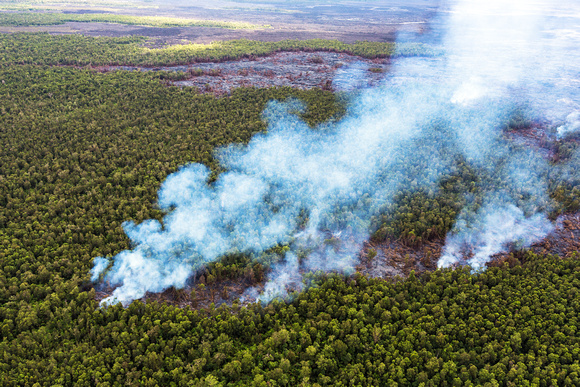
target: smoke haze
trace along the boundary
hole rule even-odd
[[[490,257],[514,245],[524,248],[545,237],[553,227],[545,214],[551,209],[546,172],[551,168],[547,160],[533,148],[515,148],[503,137],[501,124],[517,108],[525,108],[527,115],[544,117],[564,136],[579,129],[578,69],[580,7],[545,1],[459,1],[450,4],[433,25],[443,37],[443,55],[429,58],[398,58],[382,87],[360,91],[351,98],[345,118],[313,129],[298,117],[305,108],[299,101],[270,102],[264,114],[269,131],[254,136],[247,146],[233,145],[216,151],[218,159],[227,171],[208,184],[210,171],[201,164],[186,165],[166,179],[159,192],[159,206],[167,212],[162,224],[152,219],[137,225],[129,221],[123,227],[135,247],[110,259],[97,257],[91,272],[93,282],[104,280],[117,287],[104,304],[119,302],[126,304],[150,292],[158,292],[173,286],[181,289],[195,272],[226,254],[245,253],[256,259],[276,245],[287,246],[284,259],[273,266],[260,300],[267,301],[303,287],[301,272],[318,271],[353,272],[362,243],[369,238],[371,225],[401,189],[424,189],[437,192],[440,179],[449,173],[459,156],[486,175],[479,185],[484,199],[466,197],[466,204],[448,237],[439,267],[468,262],[475,270],[483,267]]]

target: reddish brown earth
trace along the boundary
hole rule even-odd
[[[549,160],[556,161],[558,145],[554,134],[549,134],[546,130],[545,124],[539,122],[535,122],[524,128],[520,128],[513,130],[506,131],[506,137],[516,144],[531,148],[536,150],[544,157]]]
[[[547,238],[531,247],[531,250],[539,254],[548,254],[557,255],[563,258],[569,258],[575,253],[580,251],[580,213],[576,213],[574,214],[565,214],[558,219],[556,229]]]
[[[303,88],[323,87],[338,90],[377,84],[382,79],[382,72],[388,71],[389,60],[366,60],[351,55],[327,52],[285,52],[266,57],[219,63],[198,63],[194,65],[155,69],[170,71],[190,71],[189,80],[173,83],[182,86],[196,86],[203,92],[210,92],[219,95],[228,94],[234,87],[247,86],[259,87],[288,86]],[[418,273],[436,269],[444,244],[444,239],[433,240],[414,247],[408,246],[400,240],[389,239],[380,243],[369,241],[362,246],[356,271],[369,276],[390,279],[404,278],[413,270]],[[165,302],[181,307],[188,306],[198,308],[226,303],[230,305],[241,300],[241,304],[255,302],[255,298],[247,290],[253,288],[259,292],[265,284],[263,277],[250,272],[235,280],[208,281],[207,273],[197,275],[184,290],[169,289],[159,294],[147,294],[145,300]],[[556,223],[556,229],[544,240],[530,247],[533,252],[541,254],[553,254],[567,259],[580,249],[580,213],[562,215]],[[506,137],[517,144],[535,149],[551,161],[559,161],[558,140],[546,130],[545,125],[539,122],[506,132]],[[488,266],[497,266],[507,262],[512,264],[524,254],[520,251],[497,254]],[[111,295],[114,289],[110,288],[97,292],[97,301]],[[341,70],[351,65],[346,78],[340,79]],[[108,67],[100,70],[109,71],[120,67]],[[352,66],[360,70],[353,76]],[[381,69],[372,72],[368,69]]]
[[[435,270],[437,261],[440,256],[444,244],[444,240],[436,240],[427,242],[416,247],[412,247],[405,245],[402,241],[394,239],[387,239],[386,241],[379,243],[370,242],[364,246],[360,256],[360,264],[356,267],[357,271],[370,277],[391,278],[398,276],[403,277],[407,275],[413,270],[418,273],[428,270]],[[373,258],[373,251],[377,253]]]
[[[418,246],[408,246],[401,239],[388,239],[382,242],[368,241],[360,248],[359,263],[356,267],[356,271],[365,275],[390,280],[397,280],[405,277],[412,271],[419,273],[437,269],[437,262],[441,255],[445,243],[445,239],[437,239],[426,242]],[[224,303],[230,305],[238,303],[242,305],[256,302],[256,296],[265,286],[265,273],[255,273],[249,269],[239,278],[216,281],[207,273],[199,273],[184,290],[169,289],[159,294],[147,294],[144,299],[151,301],[165,302],[180,307],[206,308],[212,304],[218,306]],[[556,222],[554,231],[543,240],[531,246],[528,250],[544,255],[550,254],[565,258],[569,258],[580,251],[580,212],[561,215]],[[533,124],[528,127],[507,131],[506,136],[516,143],[539,150],[547,158],[553,161],[558,159],[558,141],[553,134],[548,134],[544,126],[540,124]],[[525,259],[525,250],[503,252],[494,256],[488,266],[501,266],[506,263],[512,266],[518,264]],[[96,295],[98,301],[112,294],[113,288],[101,288]]]
[[[370,277],[375,277],[391,280],[395,280],[406,277],[412,270],[418,273],[435,270],[445,241],[441,239],[428,242],[416,247],[410,247],[398,240],[389,239],[381,243],[367,242],[361,250],[356,271]],[[255,288],[259,293],[263,288],[265,280],[257,281],[253,274],[246,275],[236,280],[229,279],[207,283],[206,274],[197,276],[194,285],[178,290],[172,288],[158,294],[148,293],[145,298],[148,302],[152,301],[165,302],[180,307],[186,307],[201,308],[208,307],[213,303],[216,307],[224,303],[230,305],[237,303],[242,305],[255,302],[254,292],[248,294],[248,289]],[[531,246],[530,250],[539,254],[550,254],[557,255],[563,258],[570,258],[575,253],[580,251],[580,213],[562,215],[556,223],[556,229],[544,240]],[[523,251],[501,253],[495,256],[488,266],[501,266],[506,262],[511,265],[517,264],[523,256]],[[97,290],[96,297],[98,301],[112,294],[113,288]]]
[[[167,84],[175,85],[181,87],[197,87],[200,92],[218,95],[229,95],[233,89],[240,87],[254,87],[258,88],[277,87],[293,87],[301,89],[321,88],[336,91],[344,91],[378,85],[390,67],[390,59],[367,59],[343,53],[322,51],[320,52],[282,52],[263,57],[245,58],[241,60],[218,62],[195,63],[190,65],[159,67],[151,68],[128,66],[100,66],[95,69],[103,72],[116,70],[163,71],[175,71],[187,74],[187,79],[176,81],[167,81]]]
[[[415,247],[410,247],[397,240],[388,240],[382,243],[369,243],[365,245],[361,253],[361,262],[357,267],[357,271],[372,277],[391,278],[398,275],[402,277],[408,275],[412,269],[417,273],[436,269],[444,244],[444,239],[437,239]],[[556,229],[543,240],[533,245],[528,249],[535,253],[545,255],[557,255],[563,258],[569,258],[580,251],[580,213],[562,215],[556,222]],[[524,251],[506,252],[494,256],[488,266],[500,266],[506,261],[510,262],[522,255]],[[369,253],[372,249],[378,253],[373,259],[369,258]]]
[[[213,303],[216,307],[224,303],[230,305],[237,301],[243,304],[248,304],[256,301],[255,297],[249,294],[248,290],[254,287],[258,290],[258,294],[262,290],[265,283],[262,276],[258,276],[249,268],[244,275],[234,280],[230,279],[215,280],[211,278],[207,272],[198,273],[194,278],[190,279],[189,284],[183,289],[170,288],[160,293],[147,293],[144,298],[147,302],[155,301],[168,303],[180,307],[184,307],[188,306],[196,308],[203,308],[208,307]],[[95,299],[99,302],[105,298],[111,296],[115,288],[102,283],[96,287]]]

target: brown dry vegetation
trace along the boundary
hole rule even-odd
[[[377,277],[389,280],[395,280],[406,277],[413,271],[417,273],[436,270],[437,262],[440,257],[444,243],[444,239],[436,239],[414,247],[408,246],[400,240],[390,239],[380,243],[370,241],[363,246],[359,255],[360,261],[356,268],[357,272],[372,277]],[[213,303],[216,307],[224,303],[231,305],[235,303],[246,304],[255,302],[255,298],[248,295],[247,290],[253,287],[260,291],[266,282],[262,271],[258,276],[253,272],[236,279],[216,280],[208,271],[197,275],[185,289],[177,289],[171,288],[161,293],[148,293],[145,298],[148,301],[154,301],[163,302],[180,307],[207,308]],[[544,240],[532,246],[530,250],[539,254],[551,254],[566,258],[571,257],[573,253],[580,251],[580,213],[563,215],[559,220],[556,230]],[[520,263],[524,256],[524,251],[513,251],[496,255],[487,266],[494,267],[502,267],[506,261],[510,267]],[[99,301],[112,294],[113,288],[102,288],[96,294],[96,299]]]
[[[157,67],[152,70],[176,71],[183,75],[183,79],[175,81],[167,79],[166,84],[182,87],[197,87],[201,93],[211,93],[219,96],[230,94],[233,89],[240,87],[252,87],[261,88],[289,86],[300,89],[306,89],[319,88],[327,90],[342,91],[347,90],[353,85],[347,85],[336,78],[338,73],[346,76],[345,68],[350,64],[356,63],[363,64],[369,68],[364,77],[359,82],[355,82],[355,86],[364,87],[375,85],[382,79],[382,73],[388,71],[390,64],[390,59],[368,59],[344,53],[324,52],[283,52],[263,57],[255,57],[234,61],[198,63],[189,66]],[[135,69],[143,70],[147,68],[108,66],[98,66],[97,71],[105,72],[120,69]],[[381,69],[380,73],[371,69]]]
[[[388,239],[380,243],[369,241],[362,246],[356,271],[370,277],[376,277],[394,281],[407,277],[411,272],[420,273],[437,269],[437,262],[440,257],[444,244],[444,239],[436,239],[417,246],[408,246],[402,240]],[[251,288],[261,291],[265,283],[264,270],[257,273],[252,271],[239,278],[218,280],[208,272],[198,273],[186,288],[178,290],[171,288],[159,294],[148,293],[144,300],[163,302],[180,307],[207,308],[213,303],[216,307],[224,303],[231,305],[235,303],[248,304],[257,301],[246,291]],[[580,213],[561,215],[553,233],[542,241],[531,246],[529,250],[542,255],[548,254],[557,255],[563,258],[569,258],[580,249]],[[522,263],[526,250],[518,250],[495,255],[492,261],[488,263],[488,267],[501,267],[506,263],[511,267]],[[98,301],[112,294],[113,288],[102,288],[95,294]]]
[[[396,281],[407,277],[412,271],[418,274],[435,270],[445,244],[445,238],[435,237],[417,244],[410,244],[403,238],[394,238],[388,237],[383,241],[370,240],[361,246],[359,254],[359,263],[356,267],[356,272],[367,276]],[[218,306],[224,303],[230,305],[237,303],[243,305],[256,302],[255,295],[265,287],[267,269],[259,263],[252,268],[248,268],[242,276],[229,278],[218,278],[208,269],[196,274],[185,289],[176,290],[172,288],[158,294],[147,293],[144,300],[163,302],[180,307],[206,308],[212,305]],[[525,260],[527,250],[542,255],[556,255],[562,258],[569,258],[580,250],[580,212],[562,214],[556,221],[554,231],[543,240],[522,251],[507,247],[509,251],[495,255],[487,265],[489,267],[511,267],[522,264]],[[565,156],[560,149],[561,141],[540,122],[529,122],[520,126],[516,125],[506,130],[506,137],[515,143],[539,150],[549,161],[556,162]],[[314,70],[322,65],[318,60],[312,61],[308,55],[322,56],[325,69],[329,74],[337,69],[336,63],[329,65],[327,55],[343,57],[347,54],[321,53],[280,53],[260,60],[273,66],[280,65],[280,55],[286,59],[299,57],[302,64],[313,66]],[[229,75],[233,76],[233,70],[210,74],[204,73],[200,76],[212,76],[227,84]],[[101,288],[96,295],[98,301],[112,294],[113,288]],[[255,74],[250,70],[237,69],[239,75],[251,78]],[[577,139],[566,139],[575,143]],[[270,75],[271,79],[279,74]],[[256,291],[247,293],[252,288]]]

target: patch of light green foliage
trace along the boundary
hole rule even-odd
[[[69,14],[51,12],[47,13],[33,12],[24,12],[20,13],[0,13],[0,26],[35,26],[56,25],[63,24],[67,22],[87,22],[112,23],[130,25],[138,25],[156,27],[209,27],[233,29],[250,29],[269,28],[269,25],[259,25],[243,22],[236,22],[209,20],[203,20],[158,16],[137,16],[117,14],[101,13]]]
[[[75,8],[90,9],[102,11],[111,10],[119,8],[145,9],[158,8],[160,7],[154,4],[150,1],[146,0],[146,2],[122,0],[92,0],[88,2],[85,0],[30,0],[2,0],[0,3],[0,10],[49,10],[70,10]]]
[[[143,46],[147,38],[137,37],[111,38],[107,37],[89,37],[81,35],[52,35],[45,33],[17,33],[13,34],[0,34],[0,67],[14,65],[14,64],[95,66],[104,65],[125,65],[150,66],[188,64],[201,61],[221,61],[256,56],[263,56],[282,51],[330,51],[348,53],[368,58],[383,58],[393,55],[395,45],[391,43],[377,42],[359,42],[349,44],[334,40],[313,39],[304,41],[296,40],[286,40],[275,42],[266,42],[243,40],[222,41],[209,44],[196,44],[174,45],[162,48],[148,48]],[[420,49],[413,52],[418,56]]]

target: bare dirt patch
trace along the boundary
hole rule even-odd
[[[363,248],[360,255],[360,263],[357,267],[357,271],[372,277],[386,278],[405,277],[413,270],[417,273],[435,270],[444,246],[444,239],[433,240],[416,247],[409,247],[400,241],[390,239],[381,243],[368,242]],[[543,240],[533,245],[528,249],[505,252],[494,256],[487,266],[493,267],[497,266],[501,267],[505,262],[512,263],[522,257],[526,250],[542,255],[556,255],[562,258],[570,258],[576,253],[580,252],[580,213],[563,214],[557,221],[555,230]]]
[[[197,87],[201,93],[212,93],[216,95],[230,94],[233,89],[240,87],[253,87],[260,88],[288,86],[303,89],[320,88],[336,91],[346,91],[378,85],[389,70],[390,64],[389,59],[366,59],[348,54],[329,52],[282,52],[273,55],[218,63],[213,62],[205,63],[197,63],[186,66],[178,66],[150,68],[126,66],[108,66],[98,67],[99,71],[126,70],[153,71],[175,71],[187,74],[187,79],[178,81],[167,81],[168,84],[183,87]]]
[[[405,277],[413,270],[418,273],[430,270],[435,270],[437,261],[440,256],[444,243],[443,239],[430,241],[415,247],[408,246],[399,240],[393,239],[387,239],[386,241],[379,243],[370,242],[364,246],[360,256],[360,263],[357,267],[357,271],[370,277],[391,278],[398,276]]]
[[[356,267],[356,271],[370,277],[394,280],[408,276],[411,271],[418,273],[435,270],[444,245],[444,239],[433,240],[414,247],[408,246],[398,239],[388,239],[380,243],[370,241],[364,244],[359,255],[359,263]],[[143,298],[148,302],[152,301],[163,302],[180,307],[207,308],[212,304],[217,307],[222,304],[231,305],[235,303],[244,305],[256,302],[256,296],[264,288],[265,280],[263,273],[257,275],[251,269],[245,275],[236,279],[208,280],[208,273],[198,273],[186,288],[177,290],[172,288],[156,294],[150,292]],[[557,255],[563,258],[569,258],[580,251],[580,213],[562,215],[557,222],[556,229],[544,240],[533,245],[528,249],[535,253]],[[489,267],[500,267],[507,263],[512,266],[519,263],[525,250],[497,254],[488,264]],[[113,288],[99,285],[96,294],[97,302],[112,294]],[[255,291],[248,292],[249,288]]]
[[[546,238],[542,241],[532,246],[531,250],[539,254],[550,254],[557,255],[563,258],[569,258],[575,253],[580,251],[580,213],[576,213],[572,214],[565,214],[558,219],[555,230]]]
[[[546,159],[557,161],[558,144],[557,143],[558,140],[555,133],[549,133],[546,129],[546,123],[535,122],[525,126],[525,127],[507,131],[506,136],[509,140],[518,145],[524,146],[535,150]]]

